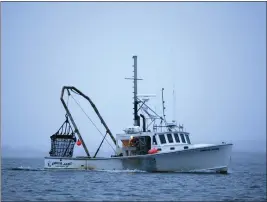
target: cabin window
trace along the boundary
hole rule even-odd
[[[184,134],[180,134],[182,142],[185,143],[186,143],[185,139]]]
[[[180,141],[179,137],[177,133],[174,133],[174,137],[176,142],[179,143],[180,143]]]
[[[187,143],[190,144],[191,144],[188,134],[184,135],[186,136]]]
[[[167,136],[169,143],[173,143],[173,139],[172,134],[167,134]]]
[[[160,135],[159,136],[161,144],[166,144],[166,140],[164,134]]]
[[[153,136],[153,145],[157,145],[157,141],[155,136]]]

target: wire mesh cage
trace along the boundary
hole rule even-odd
[[[66,115],[66,120],[62,125],[57,132],[50,137],[51,139],[51,149],[49,153],[51,157],[72,157],[73,155],[74,146],[76,142],[76,139],[75,134],[68,120],[68,118]]]

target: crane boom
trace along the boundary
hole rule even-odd
[[[78,129],[75,123],[67,106],[63,98],[64,94],[64,91],[67,90],[69,94],[69,91],[71,91],[81,96],[87,100],[91,105],[94,110],[99,118],[101,122],[104,126],[107,132],[111,138],[114,144],[116,145],[116,141],[110,130],[100,114],[98,110],[95,105],[90,98],[83,93],[75,87],[73,86],[63,86],[61,94],[61,98],[60,98],[63,105],[68,115],[69,116],[72,123],[79,138],[80,139],[86,153],[89,158],[90,156],[90,155],[86,146]]]

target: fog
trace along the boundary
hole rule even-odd
[[[255,151],[266,152],[266,3],[210,2],[201,3],[175,2],[170,3],[124,2],[75,3],[65,2],[3,2],[1,8],[1,119],[1,140],[3,154],[34,155],[48,155],[50,148],[50,136],[56,132],[65,119],[65,111],[59,99],[62,86],[73,85],[91,98],[96,105],[113,134],[122,133],[124,128],[133,124],[132,81],[123,79],[133,75],[133,55],[138,55],[138,77],[144,79],[138,82],[138,94],[157,94],[155,98],[151,99],[152,106],[158,113],[162,114],[161,97],[161,88],[165,87],[166,117],[170,121],[174,118],[191,133],[191,143],[210,143],[233,142],[235,151]],[[102,137],[71,98],[69,106],[88,148],[90,153],[95,152],[102,139]],[[79,101],[88,114],[97,124],[103,134],[105,130],[88,103],[76,96]],[[112,154],[112,148],[105,141],[100,155]],[[82,147],[75,146],[75,155],[85,155]],[[176,100],[172,99],[174,86]]]

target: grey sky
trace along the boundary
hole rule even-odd
[[[133,55],[138,55],[138,77],[145,79],[139,82],[139,93],[157,94],[155,102],[157,112],[161,113],[161,87],[165,88],[166,113],[169,120],[173,118],[173,107],[172,88],[176,85],[176,107],[175,111],[177,122],[185,125],[186,130],[190,132],[193,143],[233,142],[235,150],[255,150],[266,151],[266,3],[177,3],[114,2],[106,3],[64,3],[54,2],[30,3],[6,2],[1,5],[2,64],[2,90],[2,146],[6,147],[35,149],[48,152],[50,148],[50,136],[57,130],[64,120],[65,112],[59,99],[62,85],[73,85],[92,98],[113,133],[119,133],[126,127],[132,125],[132,82],[123,78],[132,76]],[[75,105],[70,102],[70,106],[90,151],[95,151],[102,138]],[[89,106],[81,100],[88,113],[97,120]],[[102,151],[111,152],[110,148],[106,143]],[[78,148],[76,152],[81,153],[82,149]],[[98,124],[102,131],[105,129]]]

